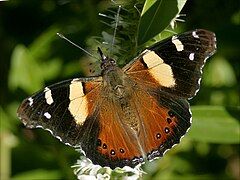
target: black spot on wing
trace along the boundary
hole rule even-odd
[[[173,97],[167,95],[169,94],[162,94],[151,92],[152,96],[154,96],[158,101],[159,105],[167,108],[170,110],[168,114],[170,115],[168,116],[175,119],[176,126],[175,124],[171,129],[167,127],[164,127],[164,133],[168,134],[166,141],[159,145],[158,149],[155,149],[151,151],[151,152],[147,154],[147,160],[151,160],[157,157],[162,157],[166,151],[167,150],[172,148],[172,146],[179,143],[181,138],[184,136],[191,125],[191,114],[189,110],[189,106],[188,102],[184,99],[177,99]]]

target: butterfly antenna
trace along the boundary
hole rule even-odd
[[[116,17],[116,21],[114,29],[114,32],[112,40],[110,52],[112,52],[114,44],[115,44],[115,41],[116,33],[119,21],[120,11],[121,7],[119,4],[117,13]]]
[[[98,53],[100,54],[102,61],[106,60],[106,56],[105,56],[99,46],[98,49]]]
[[[98,60],[100,59],[94,56],[89,52],[83,48],[78,45],[67,38],[62,34],[61,33],[57,33],[58,36],[63,39],[67,41],[74,46],[78,48],[87,54],[91,57]]]

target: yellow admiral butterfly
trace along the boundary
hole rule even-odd
[[[18,110],[18,116],[27,128],[42,128],[48,130],[56,137],[66,144],[74,147],[79,146],[82,148],[86,155],[93,163],[113,168],[118,167],[129,166],[134,167],[138,164],[148,160],[163,156],[164,152],[175,144],[179,143],[181,138],[189,128],[191,124],[191,114],[187,100],[193,97],[199,89],[202,70],[206,59],[215,53],[216,47],[216,41],[215,34],[206,30],[200,29],[199,29],[170,37],[148,48],[132,61],[121,69],[116,64],[115,60],[105,56],[100,49],[98,49],[102,60],[101,67],[102,71],[100,76],[73,79],[64,81],[47,87],[43,90],[24,100]]]

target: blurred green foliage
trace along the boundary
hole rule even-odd
[[[16,110],[21,101],[29,95],[47,85],[69,78],[78,77],[88,73],[89,69],[88,64],[92,61],[85,54],[56,36],[56,32],[61,32],[82,46],[88,45],[88,50],[96,54],[96,48],[101,40],[111,39],[113,29],[100,21],[105,21],[97,13],[112,14],[106,8],[112,8],[109,1],[84,0],[80,1],[61,0],[53,1],[45,0],[39,1],[35,0],[29,1],[12,0],[5,2],[0,2],[0,57],[1,61],[0,112],[1,124],[0,128],[1,154],[0,178],[4,180],[9,178],[16,179],[75,179],[71,167],[76,161],[78,154],[70,147],[64,145],[54,138],[49,133],[39,129],[35,130],[25,129],[16,116]],[[240,11],[238,2],[234,0],[224,1],[225,0],[199,1],[195,0],[186,2],[181,14],[186,14],[185,23],[178,23],[176,31],[181,32],[197,28],[202,28],[210,30],[216,33],[218,44],[217,54],[207,62],[204,72],[201,89],[196,97],[192,100],[193,124],[189,132],[179,145],[170,150],[163,158],[144,165],[144,169],[147,173],[144,177],[148,179],[239,179],[239,127],[240,111],[239,107],[240,53],[239,49],[240,35]],[[122,35],[116,42],[117,46],[115,55],[122,56],[118,63],[122,64],[128,62],[127,57],[133,57],[138,51],[135,46],[136,42],[133,38]],[[141,43],[145,42],[166,27],[165,23],[161,24],[162,20],[155,18],[153,23],[155,27],[149,26],[152,32],[142,39],[140,34]],[[124,20],[120,27],[128,29],[129,36],[135,33],[129,29],[138,27],[134,23],[136,16],[128,17],[128,13],[134,13],[130,11],[123,11]],[[145,16],[140,26],[142,33],[146,32],[145,29],[149,16]],[[129,39],[124,43],[119,43],[123,37]],[[117,48],[122,45],[121,49]]]

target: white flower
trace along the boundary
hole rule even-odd
[[[185,22],[185,20],[179,18],[181,17],[185,17],[187,15],[185,14],[177,14],[175,18],[174,17],[170,23],[171,28],[174,29],[175,29],[177,22]]]
[[[102,179],[107,180],[111,178],[116,178],[121,177],[121,179],[126,179],[126,180],[130,179],[133,180],[141,178],[143,173],[145,173],[140,169],[141,164],[138,165],[134,168],[132,168],[128,166],[121,168],[118,167],[113,170],[109,167],[102,167],[99,165],[94,165],[91,160],[86,157],[83,153],[81,149],[77,149],[77,151],[81,153],[80,157],[81,158],[77,160],[76,164],[71,167],[74,169],[74,173],[77,177],[80,180],[90,179],[91,180],[100,180]]]

